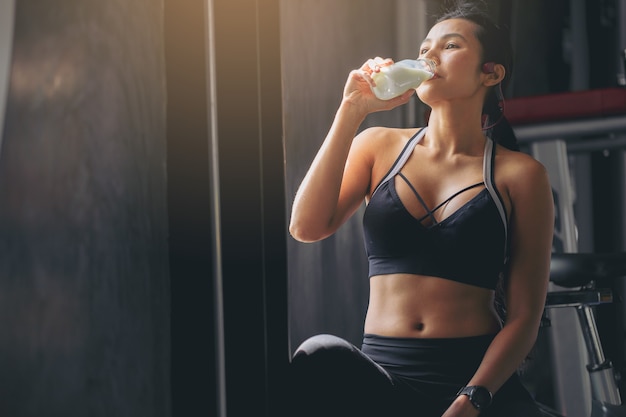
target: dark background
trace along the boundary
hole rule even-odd
[[[9,417],[84,416],[222,416],[276,415],[280,410],[282,383],[289,354],[305,337],[327,331],[359,344],[367,301],[367,274],[358,215],[327,241],[309,245],[295,243],[286,230],[292,196],[331,122],[347,72],[375,53],[396,56],[398,41],[406,31],[397,29],[407,2],[383,0],[216,0],[209,2],[186,0],[58,0],[53,2],[22,0],[16,2],[14,39],[0,165],[0,415]],[[512,26],[517,65],[507,98],[618,85],[625,9],[616,1],[510,0],[489,2],[495,19]],[[589,153],[585,176],[592,183],[591,214],[582,219],[581,245],[593,251],[624,250],[623,151]],[[621,365],[623,330],[612,327],[623,308],[619,305],[602,313],[608,354]],[[423,109],[415,102],[406,109],[369,117],[363,127],[374,124],[403,125],[419,123]],[[573,3],[583,6],[584,29],[571,23]],[[439,1],[425,1],[425,25],[434,16]]]

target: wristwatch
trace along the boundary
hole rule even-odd
[[[462,395],[467,395],[472,405],[478,410],[484,410],[491,404],[492,400],[492,395],[489,390],[482,386],[467,386],[462,388],[457,394],[457,396]]]

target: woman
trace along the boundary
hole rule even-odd
[[[372,74],[391,60],[375,60],[350,73],[339,108],[329,132],[294,199],[290,228],[293,238],[309,243],[331,236],[358,208],[365,198],[367,205],[363,219],[365,242],[370,268],[370,299],[364,327],[365,336],[360,350],[343,340],[326,334],[306,340],[295,354],[292,362],[294,415],[376,415],[428,417],[495,416],[540,416],[538,409],[518,379],[515,372],[535,343],[547,291],[554,217],[551,190],[545,169],[528,155],[504,147],[516,148],[502,114],[483,116],[485,110],[498,110],[498,93],[510,75],[510,51],[502,31],[471,5],[462,4],[438,20],[420,47],[419,56],[432,59],[438,64],[436,76],[417,87],[418,97],[432,109],[425,129],[370,128],[355,134],[368,113],[387,110],[406,103],[414,91],[387,101],[378,100],[371,92]],[[503,287],[506,314],[501,321],[495,307],[496,287]]]

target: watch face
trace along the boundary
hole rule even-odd
[[[470,395],[471,402],[478,408],[482,408],[487,407],[491,403],[492,397],[490,392],[484,387],[477,386],[472,388],[473,389]]]

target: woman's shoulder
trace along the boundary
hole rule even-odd
[[[380,126],[374,126],[363,129],[356,137],[386,138],[396,138],[405,137],[409,138],[423,128],[400,128]]]
[[[394,148],[398,146],[402,147],[422,128],[396,128],[376,126],[366,128],[357,135],[354,142],[359,146],[369,148],[377,153]]]
[[[357,150],[368,158],[371,162],[374,170],[382,168],[392,164],[402,151],[408,142],[420,129],[416,128],[400,128],[378,127],[372,127],[364,130],[355,139],[355,146]]]
[[[520,151],[515,151],[507,149],[501,146],[498,146],[496,164],[500,159],[501,168],[513,175],[527,174],[532,175],[547,175],[547,172],[543,164],[527,153]]]
[[[531,194],[533,189],[539,191],[544,188],[549,188],[550,186],[548,173],[544,165],[529,154],[519,151],[514,151],[499,147],[496,158],[496,172],[500,171],[503,180],[512,195],[519,193],[526,195]]]
[[[352,152],[354,156],[367,164],[370,170],[370,193],[375,188],[387,173],[402,151],[408,142],[420,129],[418,128],[400,128],[378,127],[371,127],[362,131],[354,140]]]

